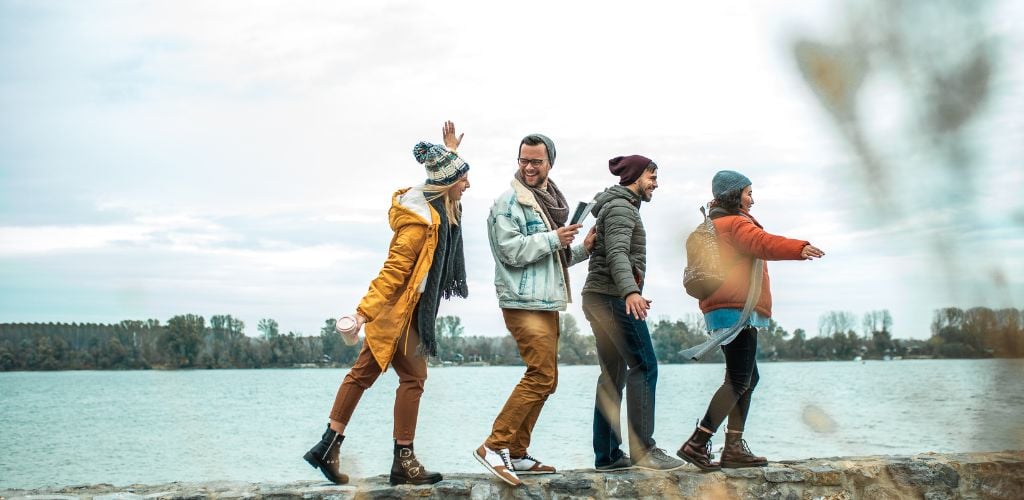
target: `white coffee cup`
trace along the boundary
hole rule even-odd
[[[336,330],[341,336],[346,345],[354,345],[358,342],[360,326],[355,317],[350,315],[346,315],[337,319],[336,324]]]

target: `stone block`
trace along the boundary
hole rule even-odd
[[[817,489],[811,489],[802,491],[802,500],[854,500],[855,498],[852,493],[842,490],[835,491],[835,490],[822,491]]]
[[[548,483],[548,489],[554,493],[578,495],[592,495],[594,488],[594,479],[579,475],[573,475],[566,477],[559,477],[551,479]]]
[[[142,496],[147,500],[162,500],[170,498],[177,494],[174,490],[163,490],[162,491],[150,492]],[[218,498],[225,498],[221,495],[218,495]],[[228,496],[227,498],[236,498]],[[240,496],[238,498],[246,498]]]
[[[244,490],[246,491],[225,491],[216,495],[216,500],[257,500],[263,497],[252,491]],[[308,500],[313,499],[321,500],[319,499],[328,498],[318,495],[309,496],[305,495],[301,497]],[[163,497],[151,497],[147,495],[146,500],[162,500]]]
[[[64,495],[53,495],[47,494],[33,495],[19,496],[15,495],[7,496],[8,492],[0,491],[0,498],[6,498],[9,500],[79,500],[80,496]]]
[[[757,479],[764,477],[764,471],[760,468],[741,468],[737,469],[733,468],[725,468],[720,471],[728,478]]]
[[[961,497],[958,492],[951,490],[941,490],[937,491],[927,491],[923,494],[925,500],[960,500]]]
[[[545,496],[544,486],[542,482],[529,480],[534,478],[532,478],[527,477],[519,487],[504,486],[504,489],[511,491],[513,499],[538,500],[544,500]]]
[[[958,487],[960,477],[956,470],[944,463],[913,461],[903,463],[894,463],[887,466],[889,472],[898,485],[918,487],[923,490],[939,488],[954,489]]]
[[[354,498],[358,489],[354,486],[347,486],[332,485],[328,486],[318,486],[302,488],[299,492],[304,500],[349,500]],[[239,500],[262,500],[257,496],[254,495],[249,497],[239,498]],[[227,497],[223,495],[218,495],[217,500],[229,500],[233,497]]]
[[[443,480],[433,485],[433,498],[466,498],[471,497],[472,491],[471,485],[463,480]]]
[[[167,495],[160,496],[158,500],[207,500],[211,495],[199,490],[188,488],[181,488],[181,489],[169,491]]]
[[[805,476],[803,472],[794,469],[779,467],[769,467],[763,469],[764,479],[772,483],[779,483],[802,482],[805,480]]]
[[[260,495],[263,500],[303,500],[303,495],[298,490],[280,489],[275,489],[274,491]]]
[[[799,490],[788,484],[762,483],[750,487],[742,497],[745,499],[749,498],[759,500],[802,500]]]
[[[905,496],[895,489],[878,484],[872,484],[864,488],[863,493],[863,500],[903,500]]]
[[[829,465],[818,465],[801,469],[804,471],[806,480],[809,484],[819,486],[840,486],[842,483],[842,471],[834,468]]]
[[[610,498],[635,498],[639,496],[635,482],[636,476],[631,473],[619,475],[619,474],[608,476],[605,481],[605,489],[606,495]]]
[[[107,494],[94,496],[92,500],[143,500],[143,496],[132,493],[124,492],[118,492]]]
[[[476,483],[471,488],[471,500],[486,500],[500,497],[500,488],[492,481],[489,480]]]

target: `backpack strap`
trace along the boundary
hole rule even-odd
[[[763,271],[763,260],[755,257],[751,274],[751,284],[743,310],[739,319],[732,327],[720,330],[702,343],[680,352],[684,357],[698,361],[718,346],[736,337],[743,329],[761,295]]]

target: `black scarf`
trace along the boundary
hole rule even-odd
[[[420,340],[419,353],[437,357],[437,343],[435,333],[435,324],[440,298],[450,299],[453,294],[463,298],[468,297],[468,292],[461,225],[450,223],[444,204],[444,197],[439,197],[429,202],[439,212],[440,222],[438,229],[437,246],[434,252],[431,266],[427,278],[426,286],[417,304],[414,315],[416,319]]]

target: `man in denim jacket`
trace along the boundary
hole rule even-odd
[[[518,475],[554,473],[556,468],[539,461],[527,453],[533,427],[548,396],[554,392],[557,384],[557,354],[559,330],[559,311],[564,311],[570,299],[568,267],[587,259],[593,243],[592,233],[580,244],[570,247],[581,224],[566,225],[570,210],[565,198],[548,174],[555,160],[555,149],[551,140],[542,134],[530,134],[521,141],[518,158],[519,167],[512,182],[512,188],[495,200],[488,217],[488,234],[495,265],[495,288],[506,326],[516,341],[527,370],[493,423],[491,436],[473,454],[495,476],[516,487],[520,482]]]

